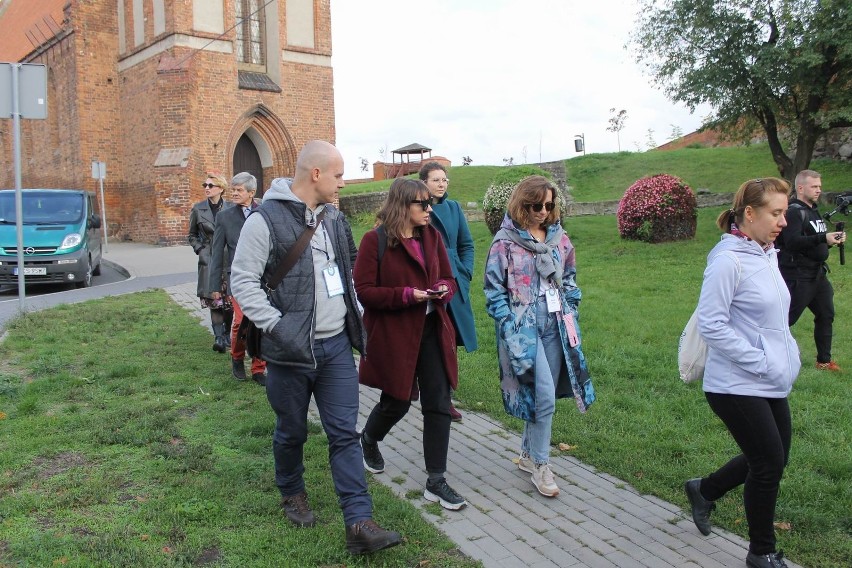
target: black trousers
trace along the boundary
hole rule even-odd
[[[833,288],[825,273],[821,272],[816,279],[784,279],[791,295],[791,303],[789,315],[789,325],[793,326],[807,307],[814,315],[814,337],[817,353],[817,362],[826,363],[831,361],[831,353],[833,329],[833,322],[835,314],[833,299]]]
[[[750,552],[761,555],[776,552],[776,541],[773,523],[781,478],[788,459],[791,442],[791,419],[787,398],[782,399],[710,393],[705,393],[708,403],[732,435],[742,452],[716,471],[701,480],[700,491],[705,499],[715,501],[739,485],[744,485],[743,499],[749,531]]]
[[[416,372],[420,393],[421,408],[423,416],[423,448],[426,471],[432,474],[441,474],[446,471],[447,457],[451,423],[450,408],[450,384],[444,367],[439,334],[440,319],[435,312],[427,316],[418,354],[411,354],[417,357]],[[371,440],[382,441],[390,431],[407,413],[411,405],[411,400],[399,400],[389,396],[383,392],[378,403],[371,412],[364,429]]]

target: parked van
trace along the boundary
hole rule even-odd
[[[25,284],[50,283],[73,283],[78,287],[87,287],[91,285],[93,275],[99,275],[102,256],[101,218],[95,211],[95,193],[78,190],[54,189],[23,189],[22,195],[24,264]],[[18,276],[15,190],[0,190],[0,284],[17,284]]]

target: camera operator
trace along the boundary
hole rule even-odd
[[[812,170],[803,170],[795,178],[795,197],[790,199],[786,217],[787,224],[776,240],[776,247],[781,250],[778,259],[780,271],[788,287],[791,297],[789,325],[793,326],[807,307],[814,315],[814,338],[817,352],[816,369],[840,372],[840,367],[831,359],[832,329],[834,317],[833,288],[827,277],[828,269],[826,263],[830,247],[844,243],[846,239],[845,231],[827,232],[827,224],[820,214],[817,205],[821,192],[821,174]]]

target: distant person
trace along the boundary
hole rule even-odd
[[[698,331],[709,347],[703,379],[703,390],[710,407],[726,426],[742,452],[709,476],[686,481],[685,489],[696,526],[705,537],[711,533],[710,516],[716,501],[736,487],[744,485],[743,498],[749,534],[749,550],[745,561],[750,568],[780,568],[786,565],[777,549],[773,523],[780,481],[788,459],[791,439],[791,417],[787,398],[800,369],[799,350],[787,324],[790,298],[778,267],[774,242],[785,226],[789,188],[788,182],[774,178],[745,181],[735,195],[732,208],[719,215],[717,224],[725,234],[709,254],[698,305]]]
[[[329,465],[344,520],[347,550],[355,555],[399,545],[401,534],[383,529],[372,518],[372,502],[367,485],[356,425],[359,406],[358,374],[351,349],[365,352],[365,332],[352,282],[352,264],[357,252],[348,221],[333,205],[343,185],[343,157],[331,143],[311,140],[302,149],[297,157],[295,179],[275,178],[260,207],[245,221],[232,263],[231,288],[244,314],[262,330],[261,349],[267,365],[266,395],[277,417],[273,440],[276,483],[282,496],[282,506],[288,521],[301,528],[315,525],[315,516],[309,505],[304,479],[303,448],[308,436],[307,411],[312,394],[329,442]],[[310,241],[279,285],[269,293],[264,286],[304,231],[314,229]]]
[[[789,325],[793,326],[807,307],[814,314],[814,329],[813,334],[816,346],[816,369],[840,372],[840,367],[831,357],[834,315],[833,288],[827,276],[828,270],[826,264],[830,247],[845,243],[846,232],[828,232],[826,223],[819,212],[818,203],[821,192],[821,174],[812,170],[803,170],[795,177],[795,198],[791,199],[786,216],[787,226],[783,229],[776,242],[779,249],[778,264],[791,296],[789,316]]]
[[[458,290],[453,296],[447,308],[456,330],[456,345],[465,347],[467,352],[474,352],[478,347],[475,324],[469,294],[474,264],[474,243],[463,211],[458,202],[447,198],[449,181],[445,167],[433,161],[422,166],[419,172],[419,177],[427,186],[434,201],[432,208],[431,223],[441,234],[451,263]],[[452,420],[458,422],[462,421],[462,414],[455,409],[451,401],[450,412]]]
[[[239,339],[237,332],[243,319],[243,315],[238,302],[232,295],[230,284],[231,266],[241,230],[250,213],[260,205],[254,198],[257,188],[256,177],[246,172],[240,172],[231,179],[232,201],[235,206],[223,211],[217,216],[212,244],[210,288],[214,289],[216,276],[224,271],[225,275],[225,295],[234,312],[230,333],[231,343],[232,373],[237,380],[243,381],[247,378],[244,365],[246,350],[245,341]],[[255,356],[251,362],[251,376],[253,381],[261,385],[265,385],[265,362]],[[211,295],[215,301],[224,295],[214,291]]]
[[[531,481],[539,493],[547,497],[555,497],[560,493],[550,466],[550,451],[552,423],[557,398],[573,397],[580,411],[584,413],[596,398],[582,350],[578,311],[581,294],[576,282],[575,249],[561,226],[556,187],[544,176],[529,176],[521,181],[512,192],[500,230],[494,236],[486,263],[484,288],[487,312],[495,321],[502,394],[505,411],[525,422],[518,463],[519,469],[531,474]]]
[[[455,341],[456,334],[446,308],[456,290],[452,268],[440,234],[430,223],[432,199],[425,184],[418,180],[398,178],[391,185],[386,199],[377,215],[379,226],[364,235],[355,265],[354,280],[359,300],[364,308],[364,320],[367,331],[367,354],[360,360],[360,383],[381,390],[380,400],[370,413],[361,435],[365,466],[372,473],[381,473],[384,469],[384,460],[378,445],[408,411],[413,400],[420,399],[423,418],[422,444],[427,477],[424,498],[451,510],[461,509],[467,503],[445,480],[450,433],[450,392],[457,386],[458,376]],[[384,250],[380,251],[380,238],[384,238]]]
[[[213,350],[219,352],[226,352],[230,342],[226,326],[226,320],[231,309],[228,299],[221,294],[224,289],[224,271],[214,275],[210,273],[211,247],[217,215],[224,209],[233,206],[222,197],[228,186],[226,179],[220,175],[209,173],[203,185],[206,199],[195,204],[191,209],[188,233],[188,241],[198,257],[198,272],[197,295],[200,299],[203,308],[209,308],[214,339]],[[214,299],[214,292],[220,295]]]

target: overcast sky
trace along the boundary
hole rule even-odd
[[[331,0],[337,146],[344,155],[347,178],[371,176],[360,171],[361,156],[371,163],[380,159],[380,149],[387,148],[386,161],[391,161],[391,150],[416,142],[433,149],[432,155],[443,155],[459,166],[463,156],[471,156],[474,165],[502,165],[506,157],[518,164],[574,157],[574,134],[585,134],[587,153],[618,151],[617,135],[606,130],[611,108],[626,109],[628,117],[620,134],[622,150],[645,150],[650,127],[657,145],[670,140],[674,125],[687,134],[698,128],[709,109],[704,107],[691,114],[685,107],[673,105],[651,82],[624,47],[633,26],[637,7],[636,0]]]

